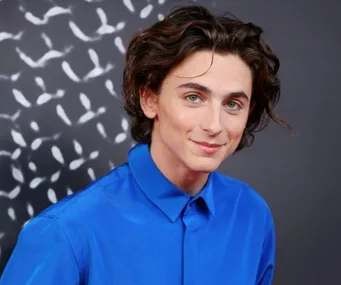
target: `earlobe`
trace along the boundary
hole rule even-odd
[[[150,119],[154,119],[156,116],[157,99],[157,95],[147,88],[143,87],[141,87],[139,91],[139,95],[141,108],[144,113],[145,116]]]

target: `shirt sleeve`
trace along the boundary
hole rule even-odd
[[[262,254],[259,265],[258,272],[257,281],[256,285],[271,285],[274,273],[275,255],[275,230],[273,218],[270,211],[269,209],[267,213],[265,237],[263,245]]]
[[[60,225],[56,219],[47,217],[36,217],[25,226],[19,235],[17,243],[0,279],[0,285],[42,285],[40,284],[49,285],[75,285],[79,284],[79,272],[77,262],[69,241]]]

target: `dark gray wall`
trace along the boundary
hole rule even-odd
[[[93,0],[61,1],[23,1],[1,0],[0,8],[0,274],[10,255],[18,234],[25,222],[45,208],[70,193],[82,188],[117,165],[125,161],[127,152],[133,143],[127,132],[127,119],[119,99],[124,52],[124,46],[135,31],[156,21],[172,7],[188,3],[187,1],[131,0],[132,7],[124,5],[123,1]],[[272,209],[277,229],[277,259],[274,285],[300,285],[341,284],[341,214],[338,210],[341,196],[337,182],[339,172],[341,120],[339,110],[341,99],[339,88],[341,31],[340,17],[341,3],[328,1],[195,1],[219,13],[228,10],[243,20],[262,25],[269,43],[281,59],[282,99],[277,109],[282,118],[291,123],[298,135],[291,136],[288,132],[272,125],[257,136],[254,145],[228,159],[220,169],[224,173],[246,181],[262,194]]]

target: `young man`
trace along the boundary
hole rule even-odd
[[[246,24],[229,17],[215,17],[203,7],[191,6],[176,9],[161,21],[134,36],[127,50],[123,82],[124,105],[132,120],[131,135],[139,143],[130,151],[127,163],[117,168],[84,190],[66,198],[38,215],[22,230],[15,249],[1,279],[0,285],[99,284],[156,284],[161,285],[200,284],[269,285],[273,277],[275,242],[273,219],[266,202],[246,184],[215,172],[222,161],[236,151],[251,144],[254,131],[265,126],[267,117],[284,124],[271,110],[279,98],[278,60],[261,36],[262,30],[253,24]]]

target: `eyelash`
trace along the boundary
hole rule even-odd
[[[197,94],[193,93],[194,94],[189,94],[185,97],[187,101],[194,104],[198,104],[200,102],[194,102],[190,100],[189,101],[189,97],[196,97],[200,99],[200,101],[202,101],[201,98],[201,96]],[[226,105],[232,102],[237,106],[238,106],[238,109],[236,110],[240,110],[242,108],[241,104],[237,101],[231,100],[233,101],[229,101],[224,105]],[[230,110],[234,110],[236,109],[232,109]]]

